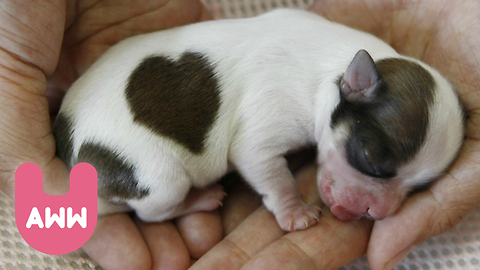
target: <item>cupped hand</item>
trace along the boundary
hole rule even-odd
[[[373,221],[363,219],[352,222],[343,222],[334,217],[325,206],[319,223],[305,230],[287,233],[280,228],[273,215],[262,205],[260,197],[238,180],[236,186],[230,190],[221,211],[226,237],[196,262],[190,269],[195,270],[221,270],[225,269],[234,270],[261,270],[336,269],[353,260],[365,253]],[[310,203],[321,205],[316,185],[317,168],[315,164],[310,163],[299,170],[294,174],[304,201]]]
[[[68,171],[64,163],[55,156],[55,143],[51,128],[51,117],[55,115],[62,96],[72,82],[79,76],[108,48],[123,39],[136,34],[169,28],[205,19],[208,15],[199,1],[178,0],[136,1],[131,0],[113,1],[66,1],[62,0],[42,1],[21,0],[17,1],[3,1],[0,6],[0,189],[12,198],[14,197],[14,175],[17,168],[25,162],[33,162],[41,167],[44,177],[44,187],[48,194],[64,194],[68,189]],[[116,214],[99,219],[94,233],[83,249],[105,269],[187,269],[191,262],[191,257],[199,257],[222,237],[222,230],[218,213],[199,213],[171,222],[149,224],[134,220],[125,214]]]
[[[388,269],[404,257],[412,246],[451,227],[480,203],[480,183],[476,178],[480,173],[480,113],[480,43],[479,4],[474,0],[467,0],[459,4],[448,0],[370,1],[344,0],[317,0],[311,9],[331,19],[370,32],[386,40],[402,53],[416,57],[432,65],[449,78],[458,90],[468,113],[467,138],[459,158],[446,175],[428,190],[411,197],[397,214],[385,220],[375,222],[372,230],[370,221],[343,223],[326,213],[319,224],[304,231],[286,234],[279,229],[272,216],[262,207],[256,210],[261,201],[251,199],[252,193],[239,191],[229,196],[223,209],[223,222],[228,236],[194,265],[192,269],[268,269],[335,269],[366,252],[372,269]],[[67,1],[24,1],[4,2],[0,13],[0,77],[2,87],[0,91],[0,189],[13,197],[15,169],[24,162],[36,162],[43,170],[47,189],[54,193],[66,193],[64,179],[69,176],[66,167],[55,155],[54,139],[51,133],[49,111],[54,113],[65,90],[101,53],[120,40],[135,34],[162,29],[199,20],[205,14],[202,7],[189,1]],[[199,213],[179,219],[175,223],[145,224],[122,213],[99,219],[94,235],[84,248],[98,262],[107,269],[187,268],[190,263],[190,256],[198,257],[218,240],[220,228],[218,215]],[[315,167],[310,167],[297,175],[302,183],[305,197],[313,201],[318,200],[314,187]]]
[[[445,0],[368,1],[364,0],[316,0],[310,9],[334,21],[374,34],[392,45],[399,52],[422,60],[438,70],[452,82],[464,104],[468,116],[465,141],[458,158],[445,175],[428,189],[409,198],[396,214],[381,221],[374,222],[373,226],[366,220],[349,223],[340,222],[327,213],[322,216],[319,224],[304,231],[285,234],[275,226],[273,219],[263,207],[256,210],[251,206],[232,205],[235,200],[247,201],[244,194],[229,196],[223,210],[227,237],[197,262],[191,269],[335,269],[366,253],[371,269],[390,269],[400,262],[414,246],[429,238],[448,230],[480,204],[480,14],[480,3],[475,0],[467,0],[460,2]],[[297,177],[301,184],[314,190],[315,169],[311,167]],[[313,201],[318,200],[307,187],[302,194]],[[243,212],[242,218],[234,217],[230,213]]]
[[[480,2],[473,0],[455,2],[446,0],[368,1],[346,0],[337,1],[329,0],[318,0],[312,7],[313,11],[317,12],[332,20],[372,33],[388,42],[401,53],[417,58],[429,64],[438,70],[452,82],[463,102],[468,116],[466,130],[466,139],[457,160],[444,176],[426,191],[417,194],[408,200],[394,216],[381,221],[375,222],[370,239],[367,252],[368,261],[372,269],[389,269],[401,261],[413,247],[429,238],[445,231],[456,224],[480,203],[480,52]]]

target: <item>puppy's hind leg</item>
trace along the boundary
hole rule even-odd
[[[178,189],[177,191],[178,198],[174,200],[161,200],[162,194],[158,194],[153,198],[146,198],[137,202],[130,202],[129,204],[135,209],[137,214],[142,220],[149,221],[158,221],[158,222],[170,219],[194,212],[207,211],[211,211],[222,205],[222,200],[226,195],[222,186],[218,184],[213,185],[205,188],[199,189],[192,188],[191,190],[186,192],[183,189],[180,193]]]
[[[208,187],[200,189],[192,188],[182,204],[178,209],[178,214],[182,215],[194,212],[205,211],[211,211],[217,208],[222,205],[222,201],[226,194],[223,190],[223,187],[219,184],[214,184]]]
[[[191,188],[192,181],[182,166],[175,166],[179,164],[168,164],[171,166],[164,166],[165,170],[157,170],[154,181],[148,181],[154,184],[149,188],[150,194],[144,198],[137,200],[131,200],[127,203],[132,207],[140,218],[146,221],[162,221],[190,213],[201,211],[210,211],[216,209],[221,205],[221,201],[226,194],[223,190],[221,185],[215,184],[205,188],[199,189]]]
[[[121,202],[117,203],[98,197],[98,216],[102,216],[115,213],[123,212],[127,212],[133,210],[125,203]]]

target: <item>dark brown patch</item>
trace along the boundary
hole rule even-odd
[[[368,175],[381,178],[389,178],[394,176],[398,167],[413,158],[423,144],[426,136],[427,131],[429,114],[428,109],[434,100],[435,90],[435,81],[429,72],[419,65],[407,60],[390,58],[378,61],[376,65],[381,78],[377,97],[370,102],[351,102],[342,97],[340,102],[332,116],[331,126],[335,127],[340,123],[346,122],[351,130],[347,143],[347,154],[349,163],[360,171]]]
[[[73,167],[71,163],[72,163],[72,156],[73,148],[72,137],[73,131],[72,124],[69,118],[62,114],[58,114],[53,129],[53,133],[55,138],[56,144],[56,155],[60,157],[66,164],[70,169]]]
[[[125,94],[135,121],[144,125],[161,135],[166,136],[185,146],[192,152],[198,154],[203,151],[205,139],[215,120],[220,106],[220,100],[217,80],[212,64],[200,53],[186,52],[177,61],[161,56],[152,56],[145,59],[134,71],[129,79]]]
[[[138,186],[138,182],[135,176],[135,170],[134,166],[130,164],[121,156],[109,149],[99,144],[86,142],[88,143],[83,143],[79,151],[77,163],[86,162],[94,166],[97,171],[98,177],[98,194],[100,198],[109,199],[115,198],[122,199],[141,199],[149,194],[149,190],[140,188]]]

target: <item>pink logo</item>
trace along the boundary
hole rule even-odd
[[[45,194],[43,190],[43,175],[41,169],[34,163],[25,163],[18,168],[15,175],[15,213],[16,223],[20,233],[27,243],[37,250],[48,254],[57,255],[69,253],[79,248],[89,239],[93,232],[97,221],[97,173],[93,166],[87,163],[78,163],[70,172],[70,189],[67,194],[58,196]]]

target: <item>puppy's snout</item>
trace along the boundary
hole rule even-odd
[[[338,218],[342,220],[352,220],[364,217],[374,220],[381,220],[394,213],[399,203],[398,198],[393,198],[397,196],[376,196],[373,194],[366,191],[361,191],[357,188],[353,189],[347,189],[345,191],[339,194],[331,208],[332,213]]]

